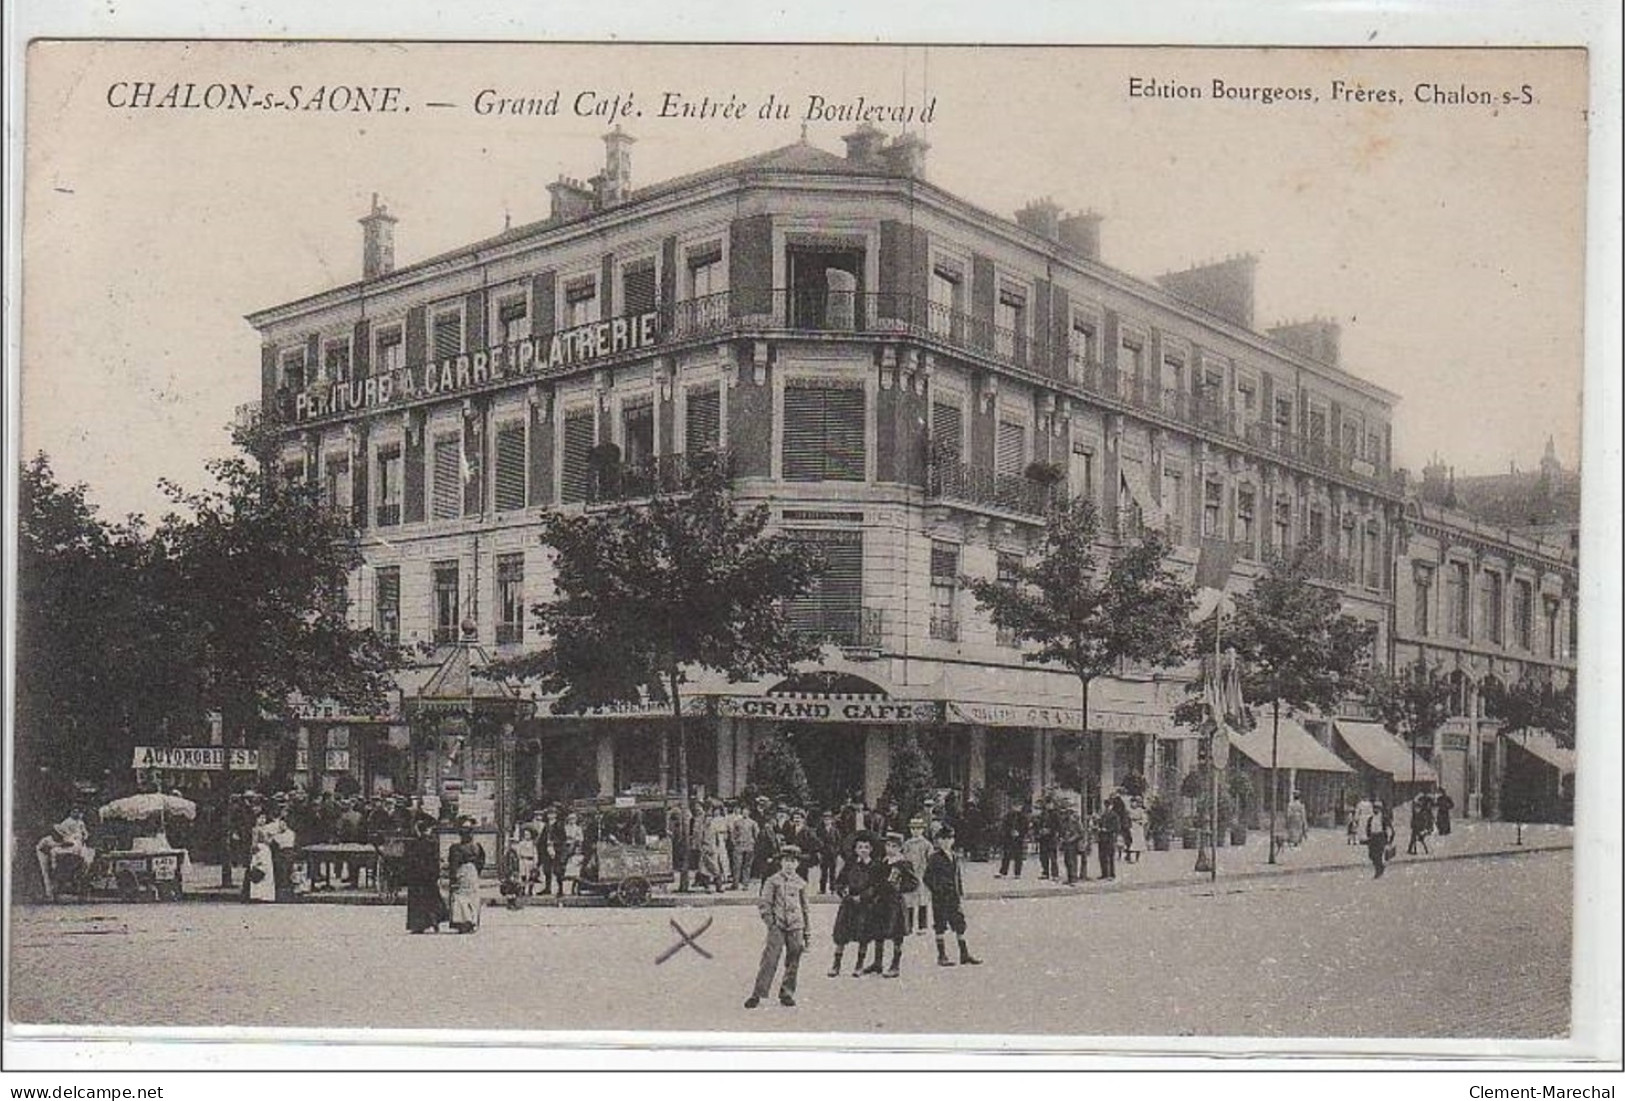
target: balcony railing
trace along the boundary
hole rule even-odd
[[[929,625],[929,637],[934,640],[953,642],[960,642],[960,621],[957,615],[950,613],[934,613],[930,616]]]
[[[1064,499],[1064,492],[1054,485],[1033,480],[1022,474],[1005,473],[982,467],[940,459],[931,459],[927,471],[927,499],[955,502],[1033,517],[1042,517]]]
[[[1165,389],[1151,380],[1110,369],[1066,342],[1053,341],[1049,333],[1004,327],[918,295],[893,292],[830,291],[824,288],[768,288],[744,287],[661,306],[656,311],[660,338],[671,341],[777,328],[803,332],[913,336],[1018,368],[1035,370],[1052,364],[1057,374],[1101,398],[1350,478],[1392,489],[1389,468],[1319,439],[1311,439],[1274,424],[1249,423],[1208,392]],[[295,419],[295,391],[278,389],[266,414],[284,422]],[[309,399],[328,383],[318,382],[303,389]]]
[[[884,610],[880,608],[847,606],[843,607],[824,607],[803,616],[793,627],[794,632],[805,641],[832,644],[848,649],[871,650],[880,648],[884,637],[885,625]]]
[[[382,527],[399,525],[401,521],[401,505],[396,503],[378,505],[376,509],[376,526]]]
[[[716,464],[721,464],[725,472],[731,470],[730,456],[724,451],[706,450],[692,456],[682,453],[651,457],[633,462],[610,463],[598,466],[590,473],[587,497],[589,505],[644,499],[660,494],[680,493],[692,488],[696,475]]]

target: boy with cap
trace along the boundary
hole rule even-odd
[[[744,1004],[747,1009],[755,1009],[768,994],[782,954],[785,959],[784,972],[779,991],[779,1001],[786,1006],[793,1006],[800,959],[806,946],[810,923],[806,894],[807,885],[796,870],[802,854],[798,845],[784,845],[779,852],[779,870],[764,880],[758,900],[759,913],[767,927],[765,944],[752,993]]]
[[[963,891],[962,870],[954,851],[955,834],[952,828],[944,826],[936,838],[937,849],[928,859],[923,880],[932,897],[933,925],[939,966],[954,966],[945,949],[945,932],[951,927],[955,932],[959,950],[959,964],[978,965],[983,962],[971,955],[965,939],[966,923],[962,908]]]
[[[919,880],[903,851],[903,836],[893,831],[885,836],[885,869],[877,883],[871,931],[875,957],[867,972],[894,978],[900,976],[900,958],[906,932],[904,899],[919,887]],[[893,949],[890,963],[882,973],[883,942],[890,939]]]

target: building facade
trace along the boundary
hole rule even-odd
[[[1092,687],[1087,738],[1075,678],[1030,667],[962,590],[963,576],[995,577],[1031,551],[1056,494],[1090,498],[1112,543],[1153,524],[1170,534],[1180,569],[1192,570],[1202,538],[1235,542],[1243,585],[1268,552],[1315,546],[1317,577],[1341,593],[1346,611],[1377,626],[1379,656],[1394,653],[1395,534],[1417,529],[1391,467],[1393,395],[1343,370],[1331,322],[1254,328],[1252,258],[1235,258],[1142,282],[1100,261],[1100,219],[1036,201],[1009,221],[927,182],[924,143],[865,128],[847,136],[844,156],[801,143],[652,187],[631,188],[631,137],[611,132],[601,175],[551,184],[552,216],[421,263],[394,265],[395,218],[378,204],[363,220],[363,279],[250,315],[262,339],[262,414],[278,431],[280,475],[315,480],[331,507],[349,510],[363,535],[365,561],[349,593],[357,621],[424,653],[424,668],[401,674],[403,707],[377,717],[308,710],[297,735],[307,761],[338,759],[374,790],[456,786],[464,805],[493,820],[528,801],[674,787],[670,724],[654,709],[565,717],[538,698],[534,715],[496,728],[448,770],[404,723],[404,706],[469,622],[482,649],[506,657],[532,646],[526,612],[551,594],[547,559],[535,526],[546,509],[586,510],[679,480],[690,455],[725,454],[742,503],[769,502],[777,530],[818,544],[828,569],[793,614],[824,645],[823,658],[789,678],[745,686],[698,679],[690,698],[691,779],[709,794],[741,789],[755,743],[773,733],[792,738],[821,802],[880,795],[893,733],[912,728],[933,757],[941,786],[1008,799],[1069,786],[1091,800],[1132,771],[1169,784],[1194,762],[1194,750],[1168,718],[1189,676],[1129,669]]]
[[[1510,810],[1503,789],[1510,776],[1516,786],[1559,786],[1573,771],[1572,755],[1549,753],[1544,737],[1501,737],[1500,724],[1486,706],[1486,690],[1493,681],[1506,688],[1525,679],[1567,687],[1576,671],[1578,565],[1573,540],[1567,531],[1528,532],[1484,522],[1457,508],[1431,503],[1418,496],[1406,502],[1398,538],[1393,666],[1398,669],[1424,662],[1450,678],[1454,686],[1452,716],[1423,751],[1438,774],[1439,782],[1470,815],[1497,816]],[[1528,792],[1514,802],[1529,802]]]

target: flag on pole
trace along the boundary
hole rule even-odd
[[[1206,655],[1202,660],[1204,684],[1204,699],[1214,724],[1213,758],[1216,767],[1223,769],[1228,764],[1229,742],[1232,734],[1249,730],[1253,725],[1242,696],[1238,658],[1234,652],[1227,652],[1220,656]]]
[[[1215,539],[1202,539],[1200,547],[1194,582],[1198,589],[1225,590],[1237,557],[1237,546],[1227,541]]]

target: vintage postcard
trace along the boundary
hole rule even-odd
[[[1612,757],[1582,721],[1590,614],[1580,559],[1590,65],[1586,50],[875,45],[713,45],[38,39],[27,46],[18,435],[7,1029],[17,1039],[125,1034],[369,1037],[479,1034],[518,1044],[766,1045],[1119,1052],[1292,1051],[1546,1059],[1607,1050],[1595,1022],[1617,990],[1578,953],[1598,917],[1575,905],[1577,856],[1613,805],[1586,802]]]

